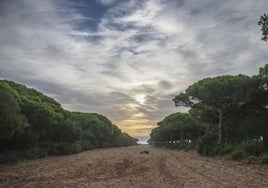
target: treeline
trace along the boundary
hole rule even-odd
[[[259,74],[250,77],[242,74],[234,76],[232,75],[226,75],[210,78],[205,78],[188,87],[185,91],[177,95],[173,100],[176,106],[190,107],[189,113],[176,113],[169,116],[160,122],[156,128],[151,131],[149,143],[159,146],[164,146],[173,148],[184,149],[186,150],[196,148],[200,154],[212,156],[215,155],[229,155],[234,159],[241,159],[248,158],[262,162],[268,163],[268,64],[259,69]]]
[[[90,113],[70,112],[63,109],[60,104],[53,99],[33,89],[30,89],[24,86],[10,81],[0,80],[0,163],[13,162],[23,159],[33,159],[43,157],[49,155],[61,155],[82,152],[80,151],[98,148],[128,146],[137,144],[137,139],[131,137],[125,133],[122,133],[120,129],[105,117],[101,115]]]

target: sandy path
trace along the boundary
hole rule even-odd
[[[169,188],[176,187],[239,187],[243,188],[248,187],[268,187],[268,165],[247,164],[215,158],[209,158],[200,156],[194,152],[187,152],[155,148],[148,146],[134,146],[132,147],[122,148],[100,149],[62,157],[52,157],[20,163],[15,165],[0,166],[0,187],[16,187],[20,188],[27,187],[95,187],[118,187],[129,188],[133,187],[142,188],[150,187],[154,188],[161,187],[165,187]],[[139,154],[144,150],[149,150],[150,154]]]

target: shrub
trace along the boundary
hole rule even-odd
[[[234,150],[231,155],[231,158],[235,160],[240,160],[248,157],[248,156],[245,151],[244,151],[240,149],[236,150]]]
[[[63,142],[43,142],[42,145],[42,149],[46,151],[50,155],[64,155],[71,154],[71,150],[69,146],[70,144]]]
[[[252,144],[251,143],[247,141],[248,142],[243,142],[239,144],[234,147],[232,152],[231,154],[231,158],[235,160],[239,160],[244,159],[250,156],[251,154],[252,156],[254,152],[250,152],[248,151],[252,151],[248,149],[251,148]]]
[[[177,150],[181,150],[185,148],[188,143],[182,142],[180,142],[177,146],[176,148]]]
[[[20,157],[20,153],[16,151],[4,151],[6,152],[2,152],[0,155],[0,162],[1,164],[10,163],[15,163],[19,161]]]
[[[198,153],[204,155],[209,156],[213,155],[213,148],[218,144],[216,144],[218,136],[217,135],[217,134],[210,132],[208,132],[208,133],[199,139],[198,144],[198,148],[197,146]]]
[[[86,140],[82,140],[81,145],[82,146],[82,150],[90,150],[96,148],[94,146],[90,141]]]
[[[45,147],[48,153],[48,154],[53,155],[65,155],[77,153],[82,151],[83,149],[82,143],[79,141],[78,141],[74,143],[58,142],[48,142],[43,145],[43,147]]]
[[[258,141],[247,141],[243,143],[242,143],[244,151],[249,155],[258,156],[264,152],[265,151],[265,147],[262,142]]]
[[[83,149],[81,142],[77,141],[77,142],[70,144],[70,149],[72,154],[81,152]]]
[[[268,164],[268,152],[266,152],[262,154],[258,157],[258,161],[262,163]]]
[[[196,149],[197,145],[197,143],[195,142],[191,142],[193,143],[187,143],[184,148],[184,151],[189,151],[195,149]]]
[[[186,142],[181,142],[177,144],[176,147],[177,150],[181,150],[188,151],[196,148],[197,144],[197,142],[190,142],[192,143]]]
[[[181,144],[182,143],[169,143],[168,142],[167,147],[173,149],[177,149]]]
[[[28,149],[22,152],[22,156],[20,156],[24,159],[30,159],[28,160],[36,159],[44,157],[48,155],[46,151],[47,150],[42,150],[41,148],[37,147],[29,149]]]
[[[211,153],[211,155],[225,155],[231,153],[234,147],[233,145],[227,143],[223,143],[223,144],[216,145],[213,149]]]

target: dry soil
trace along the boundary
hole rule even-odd
[[[245,162],[237,162],[221,158],[203,157],[192,151],[188,152],[156,148],[148,146],[134,146],[129,147],[92,150],[73,155],[57,157],[51,157],[30,161],[23,162],[13,165],[6,165],[0,166],[0,187],[12,187],[25,188],[38,187],[42,188],[55,187],[89,187],[96,188],[100,187],[123,188],[150,188],[165,187],[169,188],[176,187],[197,187],[201,188],[216,187],[239,187],[243,188],[248,187],[253,188],[268,187],[268,165],[253,164],[249,164]],[[141,154],[143,150],[148,150],[150,154]]]

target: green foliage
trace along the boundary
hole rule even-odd
[[[214,156],[215,155],[220,155],[220,156],[228,154],[232,152],[234,148],[235,147],[231,144],[225,143],[221,143],[223,144],[218,144],[212,148],[212,150],[210,154]]]
[[[20,152],[18,151],[3,151],[5,152],[1,152],[0,155],[0,164],[10,163],[14,163],[19,161],[21,159]]]
[[[195,149],[196,149],[197,145],[197,143],[198,142],[194,141],[190,143],[188,142],[183,142],[179,143],[179,144],[176,149],[179,150],[189,151]]]
[[[226,143],[219,144],[215,144],[216,140],[215,135],[211,134],[200,139],[198,147],[198,152],[203,155],[209,156],[222,155],[230,155],[231,158],[235,160],[241,160],[246,158],[250,156],[255,158],[258,159],[258,155],[259,156],[266,151],[264,146],[262,142],[261,141],[251,140],[244,141],[240,143],[236,144]]]
[[[27,127],[21,135],[18,135],[11,138],[11,141],[14,145],[13,149],[25,149],[32,148],[38,145],[39,135],[31,128],[33,127]],[[11,149],[13,148],[8,148]]]
[[[26,117],[20,114],[20,108],[18,104],[12,95],[5,90],[5,88],[0,85],[0,140],[5,139],[9,139],[13,136],[22,134],[24,130],[28,125]]]
[[[258,157],[258,161],[261,163],[263,163],[268,164],[268,152],[266,152],[262,154]]]
[[[206,135],[205,135],[199,139],[198,144],[197,150],[198,152],[199,153],[203,155],[210,156],[216,155],[213,153],[213,149],[217,144],[217,137],[218,137],[216,133],[214,132],[207,132]]]
[[[187,151],[191,150],[196,149],[197,145],[197,142],[195,141],[190,142],[184,141],[186,142],[173,142],[159,143],[155,143],[154,146],[158,147],[162,147],[171,149],[182,150]]]
[[[55,124],[59,121],[64,119],[66,115],[65,111],[61,108],[60,104],[53,99],[42,94],[33,89],[29,89],[22,85],[9,81],[0,81],[0,85],[11,95],[15,98],[21,110],[21,114],[27,118],[28,122],[32,127],[36,133],[38,133],[40,139],[48,139],[48,132],[51,126]]]
[[[64,155],[81,152],[81,151],[101,147],[107,147],[128,146],[137,144],[138,140],[124,133],[115,125],[112,124],[109,119],[101,115],[97,114],[74,112],[70,112],[63,110],[59,103],[52,99],[35,90],[13,82],[0,80],[0,162],[4,163],[9,162],[15,162],[21,159],[34,159],[50,155]]]
[[[266,151],[265,148],[264,144],[260,141],[254,140],[248,140],[235,144],[228,143],[216,144],[216,134],[210,133],[211,134],[207,134],[199,140],[198,147],[198,152],[203,155],[209,156],[222,155],[226,155],[230,154],[232,159],[238,160],[243,159],[249,156],[258,156],[264,152]]]
[[[93,145],[90,141],[86,140],[82,140],[81,143],[82,150],[90,150],[95,148],[94,143]]]
[[[248,157],[247,153],[245,151],[241,149],[235,149],[231,154],[231,158],[234,160],[240,160],[244,159]]]
[[[223,122],[226,118],[227,114],[238,108],[244,103],[248,101],[253,92],[257,87],[256,83],[256,79],[251,78],[247,76],[241,74],[236,76],[227,75],[210,78],[205,78],[195,83],[187,88],[185,93],[181,93],[174,98],[173,100],[176,106],[183,106],[195,108],[200,109],[218,118],[218,143],[223,143]],[[200,112],[194,114],[200,114]]]
[[[105,117],[101,115],[92,113],[87,113],[73,112],[71,115],[70,119],[75,125],[81,129],[82,133],[82,140],[86,140],[88,141],[92,144],[94,144],[94,147],[105,147],[124,146],[128,146],[137,144],[137,140],[124,133],[121,133],[121,131],[118,127],[114,125]]]
[[[25,150],[21,152],[21,156],[20,158],[28,160],[31,160],[41,158],[47,156],[48,154],[46,150],[44,150],[41,148],[37,146],[38,147],[35,147]]]
[[[267,41],[268,39],[268,14],[266,14],[264,13],[260,18],[258,22],[259,23],[257,24],[261,26],[262,36],[262,40]]]
[[[238,160],[249,158],[256,161],[267,163],[268,137],[268,64],[259,69],[259,74],[251,77],[240,75],[235,76],[227,75],[203,79],[189,86],[184,93],[177,95],[173,100],[176,106],[181,106],[190,107],[189,114],[177,113],[167,116],[165,119],[158,123],[158,127],[154,128],[150,135],[149,143],[157,146],[181,150],[196,148],[199,153],[206,156],[225,155],[229,156],[233,159]],[[186,140],[194,141],[190,144]],[[218,123],[218,127],[214,126]],[[265,14],[265,19],[268,17]]]
[[[48,155],[67,155],[82,152],[84,148],[83,147],[83,143],[82,145],[81,141],[77,141],[73,143],[63,142],[45,142],[41,144],[42,151],[46,151]]]
[[[52,126],[51,127],[49,131],[49,139],[50,141],[61,142],[66,142],[70,143],[75,142],[75,141],[80,139],[81,135],[81,129],[77,127],[69,120],[67,121],[61,121],[56,124]]]
[[[200,103],[201,102],[208,107],[217,109],[222,108],[226,108],[236,104],[242,101],[246,100],[251,91],[255,89],[254,87],[249,87],[252,81],[250,77],[243,75],[232,76],[230,75],[223,75],[225,76],[220,76],[212,78],[206,78],[199,81],[195,83],[187,88],[185,93],[180,94],[173,99],[176,106],[185,106],[190,107]],[[185,101],[182,105],[182,101]],[[181,96],[185,96],[182,98]]]
[[[265,152],[265,148],[262,142],[254,140],[246,140],[248,141],[244,141],[237,146],[237,148],[241,148],[247,155],[256,156],[258,156],[264,152]]]
[[[158,127],[154,128],[151,133],[149,142],[153,144],[177,141],[180,140],[180,142],[182,142],[188,140],[194,140],[204,133],[205,128],[203,124],[199,122],[195,119],[188,113],[175,113],[168,116],[158,123]]]
[[[123,133],[115,140],[115,144],[120,147],[125,146],[127,146],[136,145],[138,140],[136,138],[132,138],[132,137],[125,133]]]

